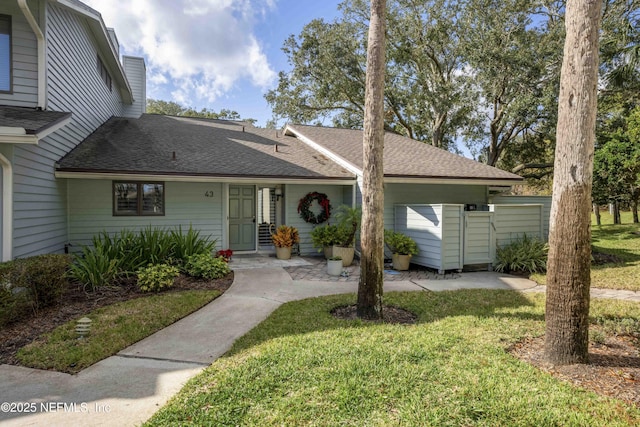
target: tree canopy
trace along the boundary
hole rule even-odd
[[[258,120],[254,119],[243,119],[237,111],[226,109],[221,109],[219,113],[205,108],[198,111],[191,107],[185,107],[173,101],[169,101],[157,100],[149,98],[147,101],[147,113],[152,114],[159,114],[177,116],[202,118],[228,120],[245,121],[253,124]]]
[[[385,129],[453,151],[459,151],[458,143],[462,143],[480,160],[533,179],[548,178],[552,171],[557,115],[557,99],[564,32],[565,0],[540,1],[518,0],[388,0],[387,5],[386,77],[384,93]],[[344,0],[339,7],[341,15],[332,22],[316,19],[307,24],[299,34],[290,36],[282,46],[292,68],[279,73],[278,86],[264,95],[273,110],[274,117],[300,123],[320,123],[328,120],[336,127],[363,128],[366,37],[369,1],[363,0]],[[639,61],[640,22],[638,0],[607,0],[602,8],[601,53],[600,73],[602,85],[599,95],[623,92],[625,97],[637,97],[640,92]]]

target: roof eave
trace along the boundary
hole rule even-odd
[[[73,114],[70,113],[36,130],[30,130],[20,127],[0,127],[0,143],[21,144],[37,144],[42,139],[70,123],[72,115]]]
[[[220,175],[210,174],[162,172],[107,171],[85,170],[65,168],[57,168],[55,171],[55,178],[86,179],[99,179],[122,180],[130,179],[137,180],[158,180],[184,182],[220,182],[227,183],[240,182],[265,184],[270,183],[303,184],[311,182],[318,184],[351,185],[355,184],[356,178],[317,176],[319,177],[273,176],[263,176],[257,175],[253,176],[241,175]]]
[[[510,186],[522,183],[525,180],[521,178],[519,179],[515,178],[511,179],[501,178],[480,178],[458,177],[426,177],[404,176],[391,176],[385,175],[384,180],[385,183],[423,184],[442,184],[465,185],[477,185],[500,186]]]
[[[127,104],[131,104],[134,102],[133,93],[123,68],[115,51],[100,13],[85,5],[71,0],[54,0],[59,4],[64,6],[86,17],[89,25],[95,36],[100,49],[104,54],[102,59],[107,62],[107,67],[114,73],[113,77],[120,91],[122,101]]]

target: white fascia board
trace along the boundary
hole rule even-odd
[[[361,176],[363,172],[361,169],[346,160],[332,151],[308,138],[303,135],[287,125],[284,131],[284,135],[292,135],[301,141],[315,150],[321,153],[333,161],[356,175]]]
[[[36,135],[38,139],[42,139],[51,134],[54,133],[63,127],[67,126],[71,121],[72,119],[72,115],[69,115],[69,116],[53,125],[48,127],[42,131],[37,133],[36,134]]]
[[[0,127],[0,143],[19,144],[37,144],[39,140],[38,136],[32,134],[28,134],[24,128],[16,127]]]
[[[522,183],[522,181],[512,180],[501,180],[479,179],[471,179],[453,178],[449,179],[445,178],[429,178],[395,177],[384,177],[384,184],[441,184],[464,185],[475,185],[498,186],[511,186]]]
[[[114,79],[118,84],[123,102],[129,104],[133,104],[133,94],[123,67],[117,54],[112,45],[111,39],[109,35],[100,13],[81,3],[71,0],[54,0],[55,2],[80,14],[88,18],[88,22],[97,40],[100,49],[104,54],[103,56],[111,70],[115,72]]]
[[[276,184],[307,184],[330,185],[353,185],[356,179],[311,179],[277,178],[245,177],[226,177],[173,175],[151,174],[102,173],[84,172],[55,171],[55,178],[86,179],[117,180],[129,180],[140,181],[145,180],[156,181],[179,182],[210,182],[233,183],[239,183],[267,185]]]

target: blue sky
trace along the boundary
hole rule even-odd
[[[291,34],[299,34],[303,26],[317,17],[330,21],[338,15],[339,0],[140,0],[124,2],[120,0],[82,0],[101,13],[106,26],[114,28],[121,44],[121,54],[145,57],[147,67],[147,97],[178,102],[184,106],[217,111],[223,108],[235,110],[243,116],[258,119],[257,125],[262,126],[271,118],[270,109],[263,97],[264,93],[276,85],[278,72],[290,68],[281,49],[284,40]]]

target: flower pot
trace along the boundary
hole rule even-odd
[[[342,258],[342,263],[343,267],[350,266],[353,260],[354,256],[355,248],[353,247],[349,247],[333,246],[333,256]]]
[[[408,270],[410,265],[411,255],[393,254],[392,257],[392,263],[393,267],[395,270],[404,271]]]
[[[342,264],[342,260],[327,260],[327,273],[332,276],[340,276],[342,272],[343,265]]]
[[[332,257],[333,257],[333,246],[325,246],[323,249],[325,259],[327,259],[327,260]]]
[[[291,258],[291,253],[292,247],[288,246],[290,247],[276,247],[276,258],[282,260],[287,260]]]

